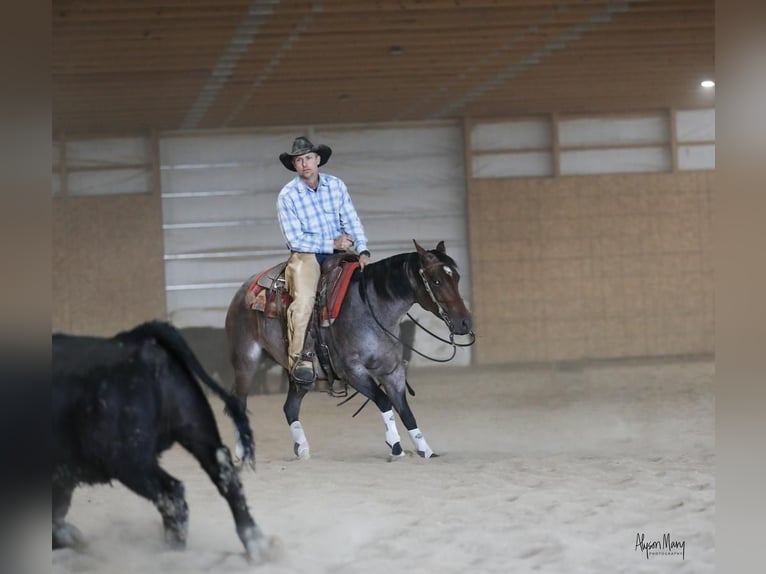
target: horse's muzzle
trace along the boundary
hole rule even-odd
[[[471,333],[472,327],[472,317],[468,316],[453,321],[453,330],[454,334],[459,335],[466,335]]]

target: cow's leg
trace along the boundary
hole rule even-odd
[[[284,413],[292,435],[293,441],[293,449],[296,456],[302,460],[306,460],[310,458],[310,448],[301,423],[299,419],[300,408],[302,401],[309,389],[304,385],[298,385],[291,380],[289,386],[288,393],[283,408]]]
[[[229,450],[221,443],[215,444],[213,438],[210,434],[201,432],[201,427],[194,427],[193,432],[187,432],[179,439],[179,443],[195,457],[217,488],[219,492],[226,500],[230,508],[235,522],[237,533],[250,559],[263,560],[273,557],[275,541],[264,536],[252,517],[248,508],[242,483],[235,469]]]
[[[415,418],[408,404],[406,396],[406,384],[404,367],[400,366],[391,373],[380,377],[381,384],[383,384],[395,410],[398,412],[419,456],[426,458],[430,458],[438,456],[431,448],[428,444],[418,426]]]
[[[365,373],[349,377],[349,384],[363,395],[373,401],[380,411],[383,418],[385,429],[385,440],[391,451],[390,456],[390,460],[395,460],[405,455],[400,442],[400,437],[397,428],[391,400],[376,382],[370,376]]]
[[[54,472],[54,478],[52,484],[52,549],[65,548],[80,548],[84,546],[85,542],[81,532],[73,525],[66,522],[65,518],[71,504],[72,495],[75,487],[74,482],[60,478]]]
[[[130,471],[114,476],[118,480],[135,493],[152,501],[162,517],[166,543],[172,547],[179,548],[185,547],[188,530],[188,507],[185,499],[183,484],[156,465],[146,467],[127,465],[132,467]]]

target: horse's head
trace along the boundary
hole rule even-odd
[[[471,333],[472,323],[471,313],[467,308],[460,293],[458,285],[460,277],[456,264],[446,253],[444,242],[440,241],[435,250],[426,250],[413,240],[419,257],[418,284],[416,291],[417,302],[424,308],[442,319],[453,334],[463,335]]]

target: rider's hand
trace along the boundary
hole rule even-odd
[[[354,238],[348,235],[342,235],[334,239],[334,249],[342,251],[347,251],[353,246],[354,242]]]
[[[364,268],[370,261],[370,257],[371,256],[366,253],[364,253],[359,256],[359,261],[360,269],[364,269]]]

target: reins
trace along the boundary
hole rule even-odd
[[[366,278],[363,268],[361,271],[361,294],[370,313],[377,325],[388,335],[416,354],[431,361],[439,363],[445,363],[450,361],[455,357],[458,347],[467,347],[475,344],[475,335],[472,330],[470,333],[471,339],[470,343],[456,343],[454,340],[455,335],[454,330],[454,326],[451,320],[441,304],[436,298],[426,277],[424,269],[421,267],[418,272],[424,284],[426,291],[436,306],[440,317],[447,326],[450,331],[449,340],[445,339],[429,330],[419,322],[407,311],[407,315],[414,324],[436,339],[452,346],[452,353],[450,357],[446,358],[438,358],[427,355],[419,351],[386,328],[378,319],[374,312],[367,296],[366,282]],[[405,261],[405,266],[409,263]]]
[[[361,277],[361,294],[366,306],[377,325],[388,335],[410,350],[427,359],[439,363],[446,363],[454,358],[458,347],[468,347],[475,343],[475,334],[470,331],[471,341],[467,343],[455,343],[454,338],[454,325],[441,304],[435,296],[429,283],[426,278],[424,269],[421,267],[418,272],[431,299],[437,307],[439,315],[450,331],[449,340],[445,339],[429,330],[419,322],[407,311],[407,317],[418,327],[434,338],[452,346],[452,355],[447,358],[434,358],[419,351],[386,328],[375,315],[367,295],[366,280],[364,269],[360,269]],[[367,397],[360,407],[352,414],[352,418],[361,412],[371,399]],[[335,406],[341,406],[347,403],[360,392],[356,391]],[[405,378],[406,388],[410,395],[415,396],[415,392]],[[327,329],[330,338],[334,338],[331,325]],[[331,396],[341,397],[344,395],[334,395],[330,392]],[[409,268],[408,261],[404,263]]]

